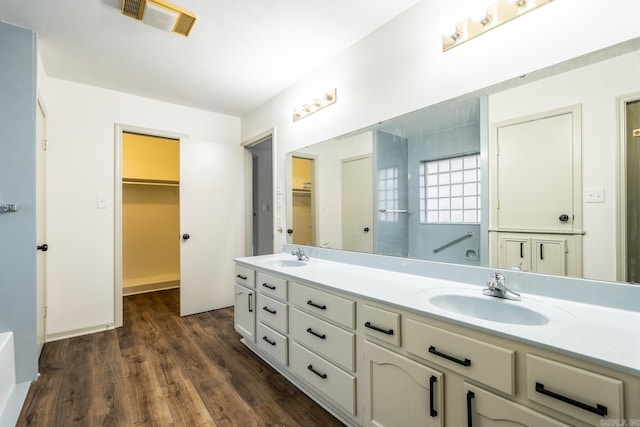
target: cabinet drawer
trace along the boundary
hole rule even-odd
[[[257,272],[256,282],[257,288],[260,292],[285,301],[287,300],[287,280],[282,278],[277,277],[261,272]]]
[[[465,382],[464,387],[464,391],[467,403],[467,425],[480,426],[486,425],[488,426],[508,424],[509,425],[532,426],[559,427],[570,427],[569,425],[556,420],[530,409],[469,384]]]
[[[435,363],[509,394],[514,395],[514,366],[515,352],[460,335],[410,319],[406,319],[405,328],[405,347],[408,352]]]
[[[294,283],[289,290],[291,301],[296,305],[308,311],[336,322],[348,328],[354,329],[354,308],[355,304],[353,301],[312,288],[298,283]]]
[[[262,323],[258,323],[257,328],[257,346],[267,353],[278,362],[285,366],[288,364],[287,337],[275,331]]]
[[[249,268],[236,264],[235,267],[235,282],[242,285],[252,288],[256,287],[255,286],[255,272],[253,269]]]
[[[313,316],[294,308],[292,311],[291,330],[293,339],[345,368],[354,372],[354,350],[355,334],[333,325]]]
[[[257,299],[257,304],[256,309],[258,321],[262,322],[283,333],[288,333],[288,308],[286,303],[281,302],[259,293]]]
[[[296,343],[292,343],[291,352],[291,366],[294,372],[310,384],[316,389],[334,401],[348,412],[354,415],[356,414],[356,393],[355,388],[356,384],[355,377],[345,372],[331,363],[320,357]]]
[[[599,425],[602,418],[617,419],[623,418],[623,382],[619,380],[537,356],[527,354],[527,396],[531,400],[593,425]]]
[[[400,346],[400,316],[399,314],[364,304],[363,309],[363,317],[361,321],[365,328],[364,330],[367,335],[394,345],[396,346]]]

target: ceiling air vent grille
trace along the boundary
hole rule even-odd
[[[173,32],[186,36],[188,36],[192,28],[195,23],[195,16],[192,16],[181,13],[178,18],[175,26]]]
[[[142,19],[143,5],[144,0],[123,0],[121,8],[123,14],[127,16],[131,17],[135,19]]]

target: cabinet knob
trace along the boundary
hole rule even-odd
[[[370,228],[368,227],[364,227],[363,230],[365,233],[369,232],[370,230]]]
[[[190,235],[187,233],[186,233],[182,235],[182,239],[184,240],[188,240],[190,239]]]

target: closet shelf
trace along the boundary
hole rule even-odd
[[[154,180],[132,179],[123,178],[122,183],[124,185],[143,185],[160,186],[179,187],[179,181],[174,181]]]

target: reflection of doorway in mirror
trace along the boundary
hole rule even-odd
[[[292,164],[292,243],[302,245],[311,246],[315,246],[314,190],[314,184],[313,180],[314,170],[314,160],[300,157],[292,157]]]
[[[625,140],[627,157],[626,162],[627,171],[626,176],[626,270],[627,277],[626,281],[634,283],[640,283],[640,99],[636,99],[635,101],[627,102],[625,110]]]
[[[373,223],[372,178],[372,164],[371,155],[363,157],[342,160],[341,170],[342,206],[342,249],[345,250],[369,253],[373,252]]]

